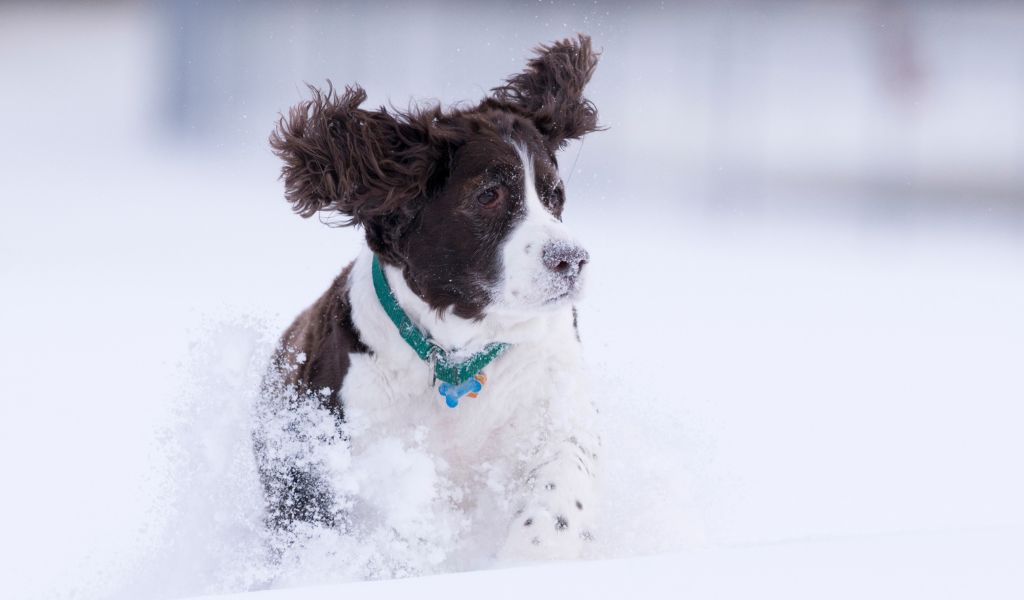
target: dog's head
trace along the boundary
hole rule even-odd
[[[579,291],[588,255],[560,222],[566,194],[557,169],[556,153],[568,141],[598,130],[596,108],[582,94],[598,62],[588,37],[584,36],[540,47],[524,72],[511,77],[473,109],[368,110],[359,107],[367,96],[360,87],[347,87],[343,93],[312,88],[312,98],[294,107],[271,136],[271,146],[286,165],[282,168],[287,198],[304,218],[320,212],[334,212],[365,229],[368,245],[386,263],[400,267],[410,288],[437,311],[449,309],[463,318],[478,318],[489,312],[523,313],[565,304]]]

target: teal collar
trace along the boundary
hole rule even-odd
[[[422,360],[433,363],[434,376],[438,380],[456,386],[462,384],[475,376],[510,346],[505,343],[491,343],[464,361],[456,363],[449,357],[449,353],[428,338],[411,320],[399,304],[387,281],[377,256],[374,255],[372,263],[373,282],[376,294],[381,305],[398,330],[401,336]]]

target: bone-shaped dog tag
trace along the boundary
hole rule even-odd
[[[457,407],[461,398],[467,395],[471,398],[476,398],[482,389],[483,385],[486,381],[486,376],[480,373],[458,385],[453,385],[446,383],[441,383],[438,389],[439,394],[444,397],[448,407],[453,408]]]

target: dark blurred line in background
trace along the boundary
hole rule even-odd
[[[369,90],[371,103],[405,105],[409,99],[474,102],[503,76],[518,69],[531,46],[583,30],[606,52],[589,92],[611,130],[586,141],[587,171],[575,175],[577,188],[609,203],[625,201],[658,210],[670,207],[720,215],[769,216],[836,215],[878,222],[899,222],[937,215],[1018,227],[1024,214],[1024,4],[1005,2],[890,2],[880,1],[692,2],[390,2],[187,2],[15,5],[0,6],[4,70],[15,91],[3,94],[6,113],[27,115],[73,96],[101,120],[109,113],[126,132],[147,132],[159,144],[183,144],[213,152],[261,152],[276,115],[304,95],[304,82],[360,83]],[[60,95],[42,101],[48,87]]]

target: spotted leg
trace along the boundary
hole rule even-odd
[[[509,536],[499,555],[501,559],[510,561],[548,559],[569,559],[579,557],[585,545],[594,539],[593,527],[596,515],[596,439],[584,444],[574,435],[542,455],[543,459],[529,470],[523,483],[516,513],[509,528]]]

